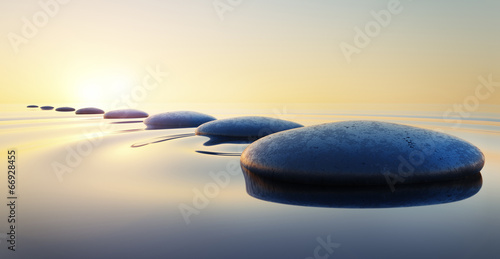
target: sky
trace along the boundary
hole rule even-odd
[[[320,103],[347,104],[357,103],[406,104],[449,104],[479,101],[487,105],[500,105],[500,87],[480,88],[481,78],[500,83],[500,0],[471,1],[450,0],[434,1],[419,1],[275,0],[271,1],[257,0],[164,0],[17,0],[0,2],[0,83],[2,91],[0,102],[4,104],[97,103],[108,103],[124,96],[146,103]]]

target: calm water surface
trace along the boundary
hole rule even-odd
[[[14,148],[18,152],[17,193],[16,252],[8,251],[6,238],[8,210],[4,205],[0,211],[0,258],[255,258],[314,258],[315,251],[326,258],[495,258],[500,244],[500,114],[483,114],[462,120],[459,127],[455,121],[443,121],[438,112],[384,113],[370,111],[346,112],[326,112],[296,111],[279,116],[275,113],[249,110],[235,114],[199,110],[221,118],[253,114],[287,119],[307,125],[338,121],[363,119],[387,121],[440,130],[464,139],[478,146],[486,155],[486,164],[482,172],[482,182],[473,183],[475,191],[460,201],[409,207],[375,208],[337,208],[342,206],[317,206],[306,196],[299,205],[287,204],[278,198],[257,198],[248,194],[245,178],[239,167],[239,154],[249,143],[243,142],[208,142],[210,138],[192,135],[195,129],[146,130],[140,120],[104,120],[99,116],[77,116],[73,113],[21,109],[0,112],[0,145],[5,155],[0,161],[3,168],[7,167],[7,149]],[[0,187],[1,199],[7,204],[7,180],[4,176]]]

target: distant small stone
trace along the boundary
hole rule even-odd
[[[217,120],[205,123],[196,129],[196,135],[219,136],[225,137],[246,138],[258,138],[278,132],[296,128],[303,127],[303,125],[293,122],[274,118],[255,116],[247,116],[245,117],[239,117]]]
[[[106,113],[101,109],[92,107],[86,107],[88,108],[83,108],[79,109],[74,113],[78,114],[102,114]]]
[[[40,109],[43,110],[52,110],[55,108],[52,106],[41,106]]]
[[[172,112],[167,112],[153,115],[146,119],[144,122],[147,126],[148,129],[161,129],[178,128],[182,128],[197,127],[207,122],[212,121],[217,119],[212,116],[205,114],[197,112],[189,111],[174,111]]]
[[[107,119],[114,119],[133,118],[144,118],[149,116],[147,113],[139,110],[133,109],[120,109],[122,110],[117,110],[109,111],[104,114],[104,118]]]
[[[75,111],[75,108],[69,107],[60,107],[56,108],[56,111],[61,112],[70,112]]]
[[[27,108],[37,108],[40,106],[34,105],[28,105]]]
[[[259,176],[282,181],[304,184],[357,185],[388,185],[418,183],[453,180],[471,176],[480,172],[484,164],[485,158],[481,151],[473,145],[463,140],[447,134],[415,127],[397,124],[374,121],[346,121],[313,126],[277,133],[263,138],[253,143],[244,150],[241,157],[241,165],[243,170]]]

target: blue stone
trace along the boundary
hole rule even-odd
[[[225,137],[244,138],[259,138],[271,134],[304,126],[294,122],[274,118],[255,116],[247,116],[245,117],[239,117],[217,120],[205,123],[196,129],[196,135],[217,136]]]
[[[56,108],[56,111],[61,112],[70,112],[75,111],[75,108],[69,107],[60,107]]]
[[[139,110],[133,109],[120,109],[122,110],[117,110],[109,111],[104,114],[104,118],[107,119],[114,119],[133,118],[144,118],[149,116],[147,113]]]
[[[101,109],[92,107],[85,107],[87,108],[82,108],[77,110],[75,113],[78,114],[102,114],[106,113]]]
[[[479,173],[484,165],[485,159],[481,151],[473,145],[459,138],[443,133],[405,125],[374,121],[346,121],[312,126],[274,134],[263,138],[255,142],[246,148],[242,154],[240,162],[243,169],[260,176],[283,181],[305,184],[360,185],[406,184],[452,180],[466,177]]]
[[[41,106],[40,109],[43,110],[52,110],[55,108],[52,106]]]
[[[172,112],[167,112],[153,115],[146,119],[144,122],[147,126],[148,129],[161,129],[178,128],[182,128],[197,127],[207,122],[212,121],[217,119],[212,116],[198,112],[190,111],[174,111]]]

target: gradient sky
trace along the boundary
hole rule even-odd
[[[468,97],[475,94],[479,76],[493,75],[494,81],[500,81],[500,0],[471,1],[444,0],[440,1],[400,1],[402,13],[392,15],[390,23],[371,39],[370,43],[348,62],[340,48],[342,41],[354,46],[355,26],[364,30],[366,24],[376,20],[369,12],[385,10],[390,1],[278,0],[244,0],[220,18],[211,0],[172,1],[148,0],[73,0],[62,6],[34,36],[19,46],[17,54],[9,38],[13,33],[23,37],[23,16],[30,20],[44,10],[37,0],[0,1],[0,33],[3,39],[0,43],[0,67],[1,103],[40,103],[108,102],[132,91],[148,74],[147,67],[159,66],[170,75],[157,89],[147,91],[144,102],[198,102],[219,103],[223,102],[268,103],[428,103],[446,104],[461,103]],[[481,104],[500,104],[500,86],[488,99],[481,100]]]

